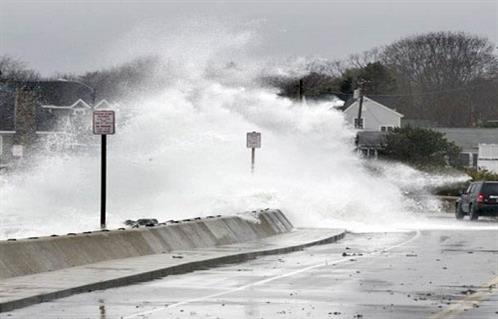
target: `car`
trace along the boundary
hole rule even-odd
[[[465,215],[469,215],[470,220],[477,220],[481,216],[498,216],[498,182],[486,181],[481,181],[477,182],[472,182],[466,190],[462,192],[459,198],[457,199],[455,207],[455,215],[457,219],[463,219]]]

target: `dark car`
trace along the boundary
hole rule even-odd
[[[466,190],[461,194],[460,198],[456,201],[455,214],[457,219],[461,219],[468,214],[471,220],[477,220],[481,216],[498,216],[498,182],[479,181],[481,182],[472,182]]]

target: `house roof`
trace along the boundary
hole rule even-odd
[[[382,108],[386,110],[396,114],[401,117],[404,117],[404,115],[398,112],[371,98],[367,96],[364,96],[363,99],[364,103],[368,101],[369,101]],[[353,104],[359,100],[358,98],[356,99],[352,98],[345,103],[343,107],[343,111],[347,112],[346,111],[353,106]]]
[[[460,147],[465,152],[477,151],[478,147],[478,144],[496,144],[498,140],[498,128],[432,128],[435,130],[444,134],[445,134],[446,139],[453,142]]]
[[[15,130],[15,101],[16,89],[21,87],[35,93],[38,103],[36,111],[37,130],[42,131],[48,131],[56,125],[60,115],[66,113],[69,106],[75,107],[89,105],[93,103],[94,94],[93,90],[82,83],[71,81],[64,81],[59,80],[55,81],[34,81],[20,82],[18,81],[0,82],[0,130],[7,130],[5,131]]]

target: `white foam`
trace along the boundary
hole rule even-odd
[[[212,46],[203,38],[202,47],[210,49],[201,52],[197,61],[194,36],[182,42],[177,37],[169,43],[175,47],[162,54],[167,66],[159,71],[175,70],[173,79],[157,95],[137,97],[122,104],[127,106],[120,110],[121,121],[116,134],[108,137],[108,227],[119,227],[125,219],[151,217],[163,220],[217,214],[227,214],[270,207],[281,208],[297,226],[342,227],[360,229],[399,229],[421,220],[414,212],[416,204],[405,196],[405,192],[423,189],[431,184],[453,181],[453,177],[434,178],[402,165],[379,163],[374,171],[353,150],[354,131],[347,126],[341,113],[324,104],[297,104],[276,95],[274,89],[262,88],[254,84],[254,62],[245,78],[244,67],[230,72],[217,68],[216,56],[223,56],[236,45],[239,50],[249,38],[246,34],[233,38],[232,34],[222,35],[217,29],[216,44]],[[33,168],[0,177],[0,237],[18,237],[96,229],[99,225],[99,158],[96,152],[92,155],[61,154],[54,156],[39,156]],[[254,130],[262,132],[262,148],[257,150],[255,175],[250,173],[250,151],[245,148],[245,132]],[[187,56],[181,56],[182,45],[186,48]],[[226,37],[228,45],[221,44]]]

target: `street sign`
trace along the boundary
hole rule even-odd
[[[360,91],[359,89],[355,89],[353,92],[353,99],[358,99],[360,96]]]
[[[12,148],[12,155],[15,157],[23,157],[23,145],[13,145]]]
[[[98,110],[93,112],[93,133],[101,136],[101,207],[100,214],[101,212],[100,220],[101,228],[104,229],[106,228],[106,193],[107,159],[107,135],[114,134],[115,132],[115,112],[111,110]]]
[[[107,135],[115,133],[115,112],[108,110],[93,111],[93,133],[99,135]]]
[[[256,132],[252,131],[254,132],[248,132],[247,135],[247,148],[261,148],[261,134],[260,132]]]
[[[247,136],[246,141],[247,148],[251,148],[251,173],[254,173],[255,159],[255,149],[257,148],[261,148],[261,134],[262,133],[253,131],[254,132],[248,132],[246,136]]]

